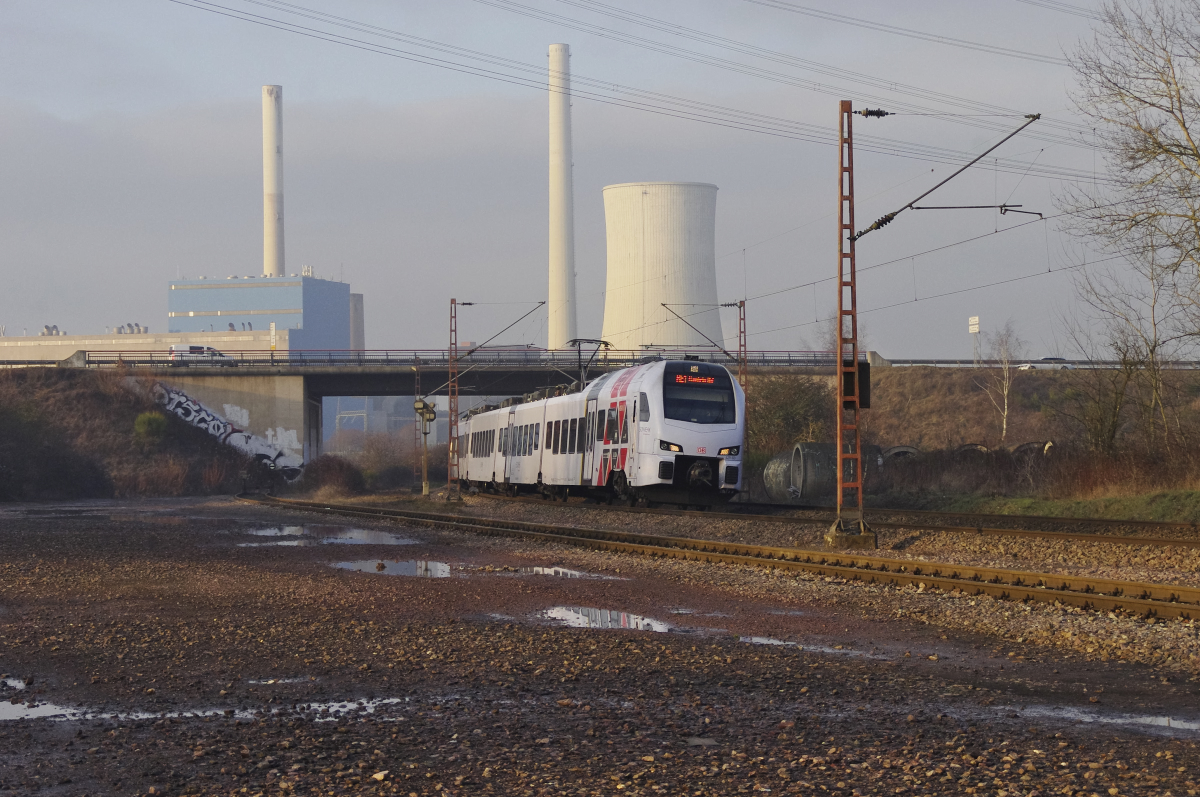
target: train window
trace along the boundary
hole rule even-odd
[[[612,443],[617,441],[618,429],[618,412],[616,407],[612,407],[607,410],[607,416],[603,440],[607,443]]]
[[[582,454],[586,449],[587,441],[587,437],[585,434],[585,426],[588,418],[585,416],[578,419],[578,440],[577,451]]]
[[[577,419],[572,419],[570,420],[567,438],[567,453],[572,454],[576,453]]]
[[[556,454],[560,453],[560,433],[561,421],[554,421],[553,424],[551,448],[552,448],[552,453]]]
[[[643,423],[651,421],[648,397],[646,393],[643,392],[639,394],[638,404],[639,412],[639,421]]]
[[[621,438],[620,442],[623,444],[628,444],[628,431],[630,422],[629,411],[628,409],[622,413],[621,424]]]
[[[668,419],[700,424],[735,424],[735,397],[729,372],[721,366],[706,363],[684,362],[668,362],[664,370],[663,386],[664,417]]]
[[[594,427],[594,440],[599,441],[604,440],[604,425],[602,421],[603,415],[603,410],[598,410],[594,415],[594,419],[593,423]]]
[[[523,456],[527,456],[532,453],[532,425],[525,425],[523,428],[523,441],[522,446]]]
[[[532,447],[533,451],[537,451],[539,447],[539,443],[540,431],[541,426],[540,423],[533,426],[533,438]]]

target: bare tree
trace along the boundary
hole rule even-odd
[[[1195,68],[1200,61],[1200,5],[1193,2],[1114,0],[1103,7],[1092,39],[1069,58],[1078,85],[1072,97],[1076,109],[1093,123],[1095,134],[1083,140],[1103,153],[1105,168],[1102,180],[1074,187],[1059,197],[1060,207],[1068,213],[1066,229],[1090,246],[1131,265],[1129,276],[1143,283],[1132,303],[1122,299],[1132,280],[1114,273],[1083,279],[1081,294],[1097,311],[1136,338],[1144,351],[1158,350],[1158,343],[1200,335],[1200,76]],[[1144,312],[1152,306],[1154,319]]]
[[[1024,356],[1025,344],[1017,334],[1010,318],[998,332],[985,334],[985,350],[987,359],[995,363],[988,366],[982,378],[976,378],[976,384],[985,391],[1000,417],[1000,439],[1003,443],[1006,439],[1010,408],[1011,390],[1018,371],[1019,360]]]
[[[1126,401],[1132,404],[1145,442],[1162,445],[1169,451],[1172,439],[1172,402],[1167,395],[1169,388],[1166,373],[1169,361],[1177,357],[1189,338],[1186,306],[1179,301],[1174,272],[1158,266],[1153,251],[1124,271],[1113,268],[1078,270],[1075,279],[1077,291],[1101,329],[1105,359],[1115,360],[1121,369],[1129,371]]]
[[[1115,450],[1127,423],[1127,407],[1130,387],[1135,378],[1138,363],[1119,357],[1115,367],[1103,368],[1088,367],[1062,372],[1063,378],[1059,388],[1050,394],[1047,408],[1082,436],[1086,447],[1095,452],[1110,454]],[[1072,317],[1064,320],[1063,325],[1072,348],[1080,359],[1095,361],[1115,352],[1108,342],[1098,343],[1090,324]]]

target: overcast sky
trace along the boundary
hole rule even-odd
[[[0,320],[10,336],[51,323],[75,335],[133,321],[164,331],[168,280],[176,277],[258,275],[262,265],[261,85],[284,85],[287,271],[306,265],[365,294],[367,343],[370,348],[445,347],[448,299],[494,303],[461,311],[460,338],[486,339],[547,295],[547,97],[543,90],[504,81],[539,74],[550,42],[569,43],[574,75],[657,94],[654,113],[576,96],[573,106],[579,334],[600,335],[605,264],[602,186],[629,181],[698,181],[718,184],[717,267],[721,302],[746,298],[751,349],[821,348],[835,298],[838,99],[876,107],[979,113],[929,93],[1047,117],[994,153],[1011,160],[1004,172],[983,163],[925,201],[933,205],[1017,203],[1050,216],[1064,183],[1035,171],[1047,166],[1088,180],[1097,161],[1082,131],[1069,143],[1071,71],[1053,62],[1090,34],[1088,18],[1014,0],[806,1],[805,7],[1046,58],[1035,60],[866,29],[789,10],[781,0],[608,0],[608,4],[729,41],[698,41],[605,14],[593,0],[522,0],[522,7],[569,18],[569,22],[535,18],[489,0],[298,0],[295,6],[529,66],[487,64],[456,50],[437,51],[289,13],[279,1],[222,0],[205,10],[172,0],[5,0],[0,6]],[[985,332],[1012,320],[1035,356],[1060,354],[1058,318],[1074,305],[1070,268],[1084,256],[1050,221],[980,210],[910,212],[859,242],[860,308],[864,321],[869,346],[890,357],[970,357],[967,316],[981,315]],[[907,145],[899,155],[860,149],[856,159],[859,227],[908,202],[957,167],[920,158]],[[902,116],[855,120],[857,136],[980,153],[1023,121],[1017,116]],[[679,100],[721,107],[705,115],[755,114],[776,132],[803,124],[825,128],[800,140],[734,126],[677,118]],[[221,7],[350,37],[364,43],[351,47],[214,13]],[[448,66],[491,69],[502,81],[363,50],[368,43],[444,60]],[[543,311],[504,336],[503,342],[546,343]],[[1020,224],[1025,227],[931,251]],[[607,31],[652,41],[633,44]]]

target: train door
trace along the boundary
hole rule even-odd
[[[515,461],[512,456],[513,452],[513,442],[515,410],[510,410],[506,417],[505,421],[506,425],[503,430],[503,446],[500,453],[503,458],[503,482],[508,483],[513,474],[513,470],[515,467]]]
[[[642,391],[638,396],[633,412],[634,416],[630,421],[631,425],[636,431],[636,443],[635,448],[638,455],[639,468],[642,461],[651,462],[645,456],[655,451],[655,440],[650,421],[650,412],[648,394]],[[656,478],[657,473],[647,474],[647,478]]]
[[[617,404],[617,436],[613,442],[619,447],[614,450],[612,457],[612,470],[618,470],[625,471],[627,462],[629,437],[629,425],[630,421],[627,402],[623,400]]]
[[[583,448],[581,485],[591,485],[595,471],[596,453],[597,424],[603,422],[597,415],[598,399],[589,399],[586,404],[586,436]]]

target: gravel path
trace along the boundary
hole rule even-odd
[[[1067,575],[1089,575],[1102,578],[1200,587],[1200,549],[1130,545],[1126,543],[1084,542],[939,531],[934,527],[915,527],[910,530],[879,530],[879,550],[876,555],[984,567],[1008,568]],[[822,548],[823,524],[805,526],[748,520],[630,513],[573,505],[505,502],[483,497],[468,497],[462,510],[465,514],[635,532],[708,539],[781,547]]]
[[[1191,623],[1153,623],[1068,610],[848,584],[750,568],[665,561],[376,522],[353,525],[403,536],[409,545],[321,544],[329,529],[281,537],[252,535],[258,529],[337,523],[330,518],[221,500],[85,504],[28,514],[26,506],[0,509],[0,685],[0,792],[27,794],[518,794],[941,794],[1194,794],[1199,730],[1149,725],[1159,715],[1200,726],[1200,649]],[[562,627],[542,613],[554,607],[609,609],[616,624],[671,627],[672,632]],[[446,563],[447,578],[392,577],[409,560]],[[554,565],[609,578],[521,575],[519,569]],[[379,563],[364,573],[329,566],[341,560]],[[60,720],[7,717],[41,711],[64,713]],[[316,541],[313,545],[238,547],[248,543]]]

